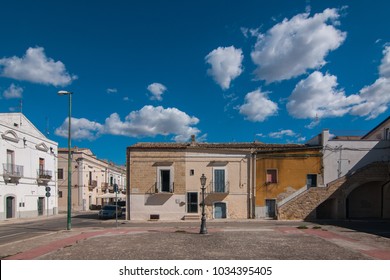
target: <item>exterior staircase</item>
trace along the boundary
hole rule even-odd
[[[346,175],[328,183],[326,187],[316,187],[310,188],[291,199],[278,207],[278,219],[283,220],[309,220],[316,219],[316,209],[319,205],[332,196],[337,195],[337,191],[347,191],[349,187],[357,186],[370,181],[389,181],[389,164],[384,162],[374,162]]]

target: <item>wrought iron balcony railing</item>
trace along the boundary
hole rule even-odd
[[[19,178],[23,177],[24,173],[24,168],[23,166],[12,164],[7,163],[3,164],[3,175],[11,178]]]

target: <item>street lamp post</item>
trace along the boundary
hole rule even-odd
[[[207,234],[206,222],[205,211],[205,187],[207,178],[206,178],[204,174],[202,174],[202,176],[200,178],[202,194],[202,204],[201,202],[202,209],[201,226],[200,230],[200,234]]]
[[[58,91],[58,95],[68,95],[69,99],[69,104],[68,125],[68,188],[67,209],[67,230],[71,230],[71,202],[72,204],[71,179],[72,172],[71,167],[71,118],[72,98],[72,92],[65,91],[61,90],[62,91]]]

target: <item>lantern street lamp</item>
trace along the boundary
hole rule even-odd
[[[200,234],[206,234],[208,233],[206,227],[205,207],[205,187],[207,178],[206,178],[204,174],[201,175],[200,179],[202,194],[202,202],[201,204],[202,208],[202,212],[201,223]]]
[[[62,91],[58,91],[58,95],[68,95],[69,99],[69,105],[68,126],[68,187],[67,208],[67,230],[71,230],[71,202],[72,200],[71,195],[72,197],[71,190],[71,177],[72,173],[71,168],[71,117],[72,97],[72,92],[61,90]]]

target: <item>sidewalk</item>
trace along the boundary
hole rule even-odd
[[[321,226],[306,223],[308,228],[298,228],[302,221],[290,226],[280,226],[277,221],[257,223],[252,221],[244,222],[232,222],[227,226],[222,223],[208,222],[208,235],[199,235],[199,227],[191,223],[183,223],[169,224],[161,222],[145,222],[144,226],[127,221],[116,229],[114,221],[107,221],[112,222],[113,228],[99,229],[84,228],[57,232],[1,246],[0,251],[2,260],[22,259],[27,260],[37,259],[46,260],[98,260],[167,259],[280,259],[284,260],[293,259],[315,259],[348,260],[369,259],[390,260],[390,239],[378,236],[329,225]]]

